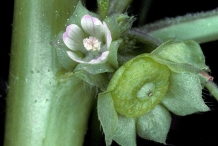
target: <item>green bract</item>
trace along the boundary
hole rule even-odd
[[[143,138],[156,141],[164,144],[170,127],[171,119],[169,111],[175,114],[182,116],[198,112],[208,111],[209,109],[202,99],[202,89],[205,83],[204,77],[200,73],[209,69],[205,64],[205,59],[200,47],[196,42],[189,40],[181,42],[171,40],[161,45],[149,54],[143,54],[135,57],[127,62],[116,71],[109,83],[107,90],[99,95],[98,100],[98,111],[99,119],[103,128],[107,145],[111,144],[112,140],[114,140],[121,145],[136,145],[135,139],[136,133]]]
[[[98,6],[100,13],[101,17],[104,18],[106,17],[109,9],[109,0],[97,0]]]

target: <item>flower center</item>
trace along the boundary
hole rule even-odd
[[[88,37],[90,38],[87,38],[83,39],[83,44],[86,49],[86,50],[90,51],[90,50],[94,51],[98,50],[98,52],[101,48],[101,43],[97,38],[90,36]]]

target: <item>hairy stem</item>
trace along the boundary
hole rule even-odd
[[[136,28],[133,28],[133,29],[127,32],[126,34],[130,37],[135,38],[133,39],[137,39],[137,41],[139,41],[145,44],[146,44],[152,48],[155,48],[161,44],[163,42],[158,41],[157,39],[152,37],[147,33],[146,32]]]
[[[5,146],[58,146],[62,145],[67,146],[81,146],[83,143],[89,112],[91,108],[93,97],[96,94],[88,88],[82,81],[76,78],[69,76],[62,78],[57,77],[57,72],[62,69],[56,58],[57,58],[55,50],[49,43],[55,36],[59,31],[64,30],[66,20],[73,12],[78,0],[48,0],[44,1],[40,0],[15,0],[15,4],[13,28],[9,82],[9,90],[7,100],[6,127],[5,128]]]
[[[175,18],[171,19],[168,19],[154,23],[155,24],[146,25],[146,26],[141,29],[143,29],[147,30],[148,34],[155,38],[159,39],[160,41],[164,42],[170,39],[174,39],[185,40],[192,39],[198,42],[199,43],[203,43],[216,40],[218,39],[218,10],[214,10],[208,12],[202,13],[198,13],[193,15],[189,14],[185,16]]]

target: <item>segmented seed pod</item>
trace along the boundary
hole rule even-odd
[[[117,112],[128,117],[137,117],[142,115],[148,112],[156,106],[159,103],[166,93],[168,88],[170,72],[169,68],[165,65],[159,63],[154,60],[147,54],[144,54],[134,58],[126,63],[121,67],[118,70],[114,75],[110,82],[108,88],[109,93],[110,92],[113,99],[115,108]]]

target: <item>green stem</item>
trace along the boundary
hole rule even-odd
[[[9,90],[7,100],[6,127],[5,128],[5,146],[58,146],[62,145],[67,146],[82,146],[84,137],[87,128],[86,126],[93,99],[95,92],[91,91],[81,80],[73,77],[57,78],[57,72],[62,69],[62,68],[57,59],[55,50],[49,43],[60,31],[65,29],[65,22],[73,12],[78,0],[37,0],[16,0],[15,4],[11,55],[9,79]]]
[[[206,87],[209,91],[211,95],[213,95],[216,99],[217,101],[218,99],[218,88],[216,84],[214,82],[210,81],[206,84]]]
[[[138,26],[144,25],[146,21],[147,17],[149,13],[148,13],[151,7],[151,5],[153,1],[151,0],[144,0],[142,3],[142,8],[141,8],[139,13],[140,13],[138,16]]]
[[[182,17],[178,17],[173,19],[169,19],[145,26],[143,29],[146,29],[151,36],[158,39],[163,42],[168,41],[166,40],[173,39],[186,40],[191,39],[196,41],[199,43],[203,43],[211,41],[218,40],[218,11],[214,10],[209,12],[190,15],[191,14]]]
[[[154,49],[160,45],[161,45],[161,42],[155,38],[151,37],[147,32],[136,28],[133,28],[133,29],[127,32],[126,35],[131,38],[134,39],[135,39],[140,42],[147,45],[150,48]]]

